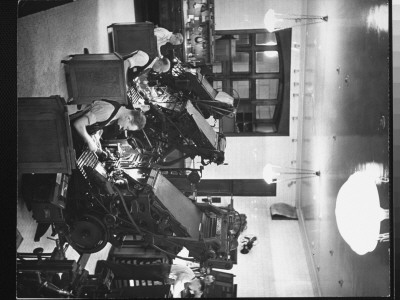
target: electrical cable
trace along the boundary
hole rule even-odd
[[[138,225],[137,225],[133,219],[127,206],[124,198],[120,190],[114,184],[113,189],[118,193],[119,197],[120,195],[121,201],[128,216],[128,217],[132,223],[132,224],[139,233],[142,234],[142,232]]]

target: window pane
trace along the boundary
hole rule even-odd
[[[236,123],[237,131],[240,132],[251,132],[253,131],[252,114],[253,113],[237,113],[236,118]]]
[[[238,35],[234,35],[234,37],[236,40],[236,45],[248,45],[249,43],[249,34],[240,34]]]
[[[222,64],[220,62],[216,62],[215,64],[214,62],[212,69],[213,69],[213,73],[221,73],[222,71]]]
[[[262,120],[268,119],[272,119],[275,111],[275,105],[257,105],[256,108],[256,119],[264,119]]]
[[[232,81],[232,85],[233,89],[237,91],[239,94],[240,98],[249,98],[249,81],[247,80],[243,80],[239,81]]]
[[[244,123],[243,126],[243,131],[241,132],[251,132],[253,131],[253,127],[252,123]]]
[[[259,45],[263,45],[272,46],[277,45],[277,43],[275,33],[266,32],[264,33],[260,33],[256,34],[256,44]]]
[[[277,131],[276,128],[277,127],[273,124],[256,124],[255,127],[255,131],[257,132],[268,133],[272,133]]]
[[[250,69],[249,64],[250,60],[249,53],[245,52],[236,52],[236,56],[232,59],[232,68],[233,72],[249,72]]]
[[[258,73],[279,72],[279,59],[278,52],[276,51],[264,51],[262,52],[257,52],[256,55],[256,72]]]
[[[213,88],[217,90],[222,90],[222,81],[213,81]]]
[[[279,82],[279,79],[257,79],[256,82],[256,99],[277,99]]]

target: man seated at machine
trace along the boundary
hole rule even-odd
[[[138,110],[132,110],[125,107],[117,102],[103,99],[95,101],[84,109],[76,113],[70,117],[73,127],[76,132],[73,135],[75,149],[79,151],[83,141],[87,145],[89,150],[97,153],[102,151],[98,141],[96,142],[93,136],[99,132],[101,136],[101,131],[104,127],[117,124],[120,130],[127,130],[134,131],[143,129],[146,123],[146,118],[142,112]],[[78,135],[81,139],[77,139],[76,134]]]
[[[160,281],[173,286],[173,298],[181,298],[183,294],[191,293],[196,298],[200,298],[203,293],[205,285],[213,283],[215,279],[213,275],[208,275],[203,279],[197,278],[191,268],[184,265],[160,263],[138,265],[117,263],[103,260],[98,260],[96,268],[96,273],[105,267],[111,270],[114,275],[114,279],[135,280],[149,280]]]
[[[143,89],[147,89],[148,78],[151,73],[153,79],[157,77],[160,73],[164,73],[169,71],[171,64],[168,58],[161,58],[157,57],[150,61],[148,54],[140,50],[138,50],[124,57],[124,72],[126,77],[125,80],[126,84],[128,101],[133,108],[137,108],[145,112],[151,108],[144,103],[144,99],[138,95],[138,89],[140,85]]]
[[[124,70],[125,72],[127,85],[129,85],[128,82],[132,82],[133,79],[139,76],[145,79],[150,72],[157,74],[168,72],[170,68],[171,64],[168,58],[163,58],[157,57],[151,60],[148,54],[141,50],[137,50],[130,54],[123,57],[124,59]]]
[[[157,40],[157,50],[159,57],[163,57],[160,50],[161,46],[166,45],[164,44],[170,43],[173,45],[179,45],[183,43],[183,35],[180,33],[173,33],[164,28],[160,27],[156,27],[155,29],[154,27],[154,35],[156,36]]]
[[[170,63],[169,59],[157,57],[150,61],[149,55],[143,51],[137,50],[128,55],[124,56],[124,70],[129,68],[134,70],[132,71],[136,71],[140,69],[147,70],[145,69],[150,69],[157,73],[163,73],[168,71],[170,67]]]

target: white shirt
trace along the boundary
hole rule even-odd
[[[148,54],[143,51],[139,50],[133,56],[127,59],[129,61],[131,69],[133,67],[145,66],[144,65],[149,61],[149,57]]]
[[[159,48],[167,43],[172,35],[172,32],[171,32],[164,28],[158,27],[156,28],[154,28],[154,35],[156,36],[157,40],[157,44],[158,48]]]
[[[97,122],[102,122],[108,119],[111,115],[114,110],[114,106],[111,104],[107,102],[96,100],[91,104],[87,104],[81,105],[81,106],[78,110],[78,105],[67,105],[67,109],[70,116],[76,113],[84,110],[91,106],[90,110],[84,114],[88,117],[88,126]]]
[[[173,298],[180,298],[181,296],[181,292],[185,289],[184,284],[191,281],[195,278],[195,275],[193,271],[188,267],[184,265],[177,265],[173,264],[170,271],[169,278],[176,280],[173,286]]]
[[[89,125],[93,124],[97,122],[102,122],[107,120],[111,115],[114,110],[115,109],[113,105],[107,102],[101,101],[96,101],[98,100],[94,101],[93,105],[89,112],[85,113],[88,117],[89,123]]]

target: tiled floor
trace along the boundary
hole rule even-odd
[[[302,181],[300,193],[300,204],[305,220],[307,234],[321,290],[322,296],[388,296],[390,287],[389,266],[389,243],[378,243],[375,250],[364,255],[359,255],[351,249],[339,233],[335,215],[336,200],[340,188],[354,172],[365,168],[366,164],[372,162],[380,164],[379,175],[387,176],[389,169],[388,125],[389,121],[388,100],[388,7],[386,1],[308,1],[308,15],[329,15],[329,21],[321,26],[308,26],[305,71],[305,93],[303,99],[303,113],[302,150],[299,154],[302,168],[320,170],[322,176]],[[389,183],[378,185],[381,207],[388,208],[389,202]],[[388,220],[381,222],[381,233],[388,232]],[[355,216],[366,212],[362,207],[353,212]],[[386,117],[386,127],[382,128],[381,116]]]

